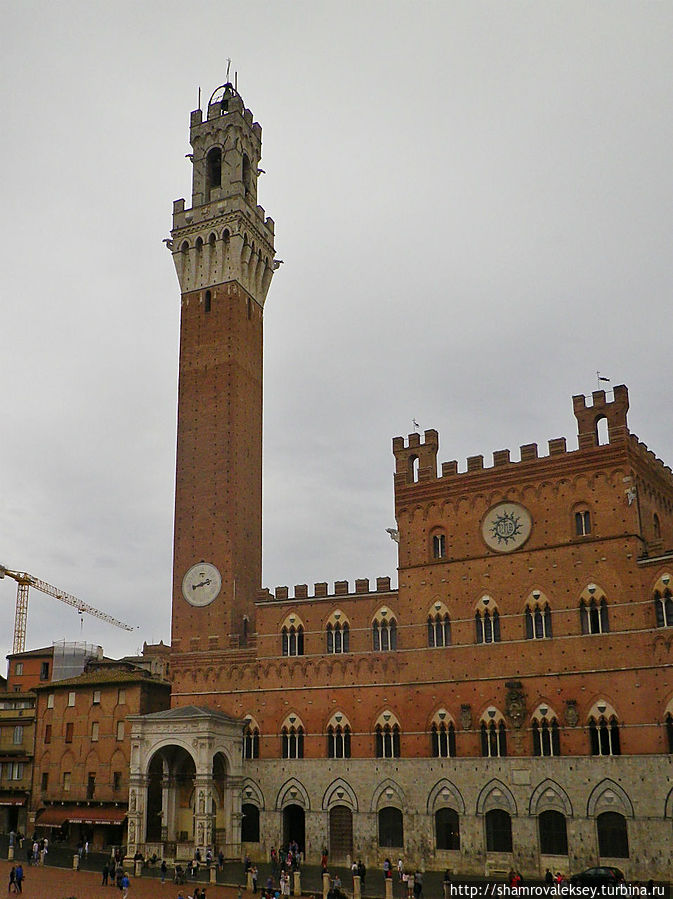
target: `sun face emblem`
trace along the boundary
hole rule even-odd
[[[491,533],[498,543],[507,546],[512,541],[516,541],[522,530],[520,522],[520,517],[515,511],[509,512],[505,511],[496,517],[490,528]]]

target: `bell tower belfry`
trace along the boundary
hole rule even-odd
[[[174,203],[170,246],[181,288],[181,308],[172,613],[172,645],[175,653],[214,651],[245,644],[248,634],[254,631],[254,601],[261,586],[262,496],[262,385],[263,307],[274,270],[274,223],[257,203],[257,184],[261,154],[261,129],[230,82],[213,92],[204,117],[201,108],[191,112],[190,136],[193,179],[191,209],[182,198]]]

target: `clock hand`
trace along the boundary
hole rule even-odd
[[[210,585],[211,583],[211,579],[209,578],[204,581],[198,584],[196,584],[192,585],[192,590],[194,590],[201,587]]]

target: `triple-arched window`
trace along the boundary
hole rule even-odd
[[[456,753],[456,745],[455,726],[453,721],[445,709],[440,709],[434,716],[431,723],[431,747],[432,757],[441,758],[455,757]]]
[[[285,759],[298,759],[304,757],[304,728],[302,723],[298,716],[291,714],[286,718],[281,730],[282,756]]]
[[[389,609],[384,607],[377,612],[372,622],[372,643],[374,651],[391,651],[397,649],[397,625],[396,620]]]
[[[336,712],[329,721],[327,728],[327,757],[336,759],[347,758],[351,758],[351,728],[348,719],[340,712]]]
[[[588,722],[590,739],[590,750],[592,755],[601,756],[608,756],[621,755],[619,722],[615,710],[605,701],[599,700],[592,708],[589,714]]]
[[[442,602],[438,601],[433,604],[428,614],[427,624],[428,644],[429,647],[444,647],[451,645],[451,625],[449,613],[445,605]]]
[[[378,719],[375,726],[375,756],[378,758],[400,758],[400,729],[398,719],[390,712],[386,711],[381,714]]]
[[[500,619],[497,607],[493,599],[489,596],[485,596],[480,599],[475,612],[475,639],[478,644],[484,643],[499,642],[501,638],[500,633]]]
[[[580,599],[580,621],[582,634],[601,634],[609,632],[608,604],[603,591],[595,584],[589,584],[582,593]]]
[[[540,705],[534,714],[531,723],[533,756],[560,756],[560,731],[557,718],[551,709],[545,705]]]
[[[339,654],[349,652],[350,625],[348,620],[341,611],[337,610],[330,615],[326,625],[326,649],[328,654]]]
[[[552,617],[550,605],[546,597],[538,590],[534,590],[528,598],[525,610],[525,633],[526,639],[543,639],[552,637]]]
[[[299,656],[304,654],[304,626],[298,616],[291,614],[284,623],[281,630],[282,642],[282,656]]]
[[[505,757],[507,754],[507,736],[505,723],[502,714],[492,707],[486,710],[482,719],[480,728],[481,734],[481,752],[483,757]]]

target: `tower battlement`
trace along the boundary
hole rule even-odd
[[[257,597],[257,602],[275,602],[341,598],[345,596],[369,595],[379,593],[387,593],[394,592],[394,588],[391,588],[391,577],[376,577],[375,589],[371,589],[369,578],[356,579],[352,589],[348,580],[335,581],[331,593],[328,582],[316,582],[313,586],[313,593],[309,595],[309,588],[307,584],[295,585],[291,596],[288,586],[276,586],[273,592],[267,588],[260,591]]]

